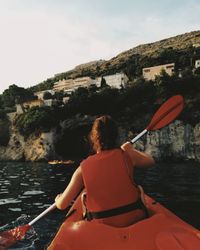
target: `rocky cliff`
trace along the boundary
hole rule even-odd
[[[175,122],[164,128],[158,131],[150,132],[147,135],[138,146],[142,147],[144,150],[152,155],[158,160],[164,160],[168,159],[177,160],[194,160],[200,162],[200,124],[196,124],[193,128],[190,124],[183,124],[183,122],[176,120]]]
[[[67,151],[71,150],[73,147],[73,151],[78,151],[75,157],[78,157],[79,152],[86,151],[87,146],[85,149],[83,141],[86,139],[92,121],[91,117],[88,117],[76,122],[76,126],[71,126],[74,124],[74,120],[64,122],[59,129],[54,129],[47,133],[42,133],[38,135],[33,135],[26,139],[22,136],[19,133],[13,125],[10,127],[11,136],[7,147],[0,147],[0,160],[9,161],[18,161],[22,160],[29,161],[37,161],[53,159],[64,159],[70,157]],[[151,154],[157,161],[170,160],[182,160],[180,161],[189,160],[194,160],[200,162],[200,124],[196,124],[193,128],[190,124],[183,124],[183,121],[176,120],[175,122],[164,128],[158,131],[150,132],[136,143],[136,148]],[[126,141],[128,137],[132,137],[131,133],[128,129],[120,128],[120,142]],[[65,150],[60,151],[59,146],[61,143],[60,147]]]
[[[24,138],[13,125],[12,123],[12,119],[11,118],[10,133],[10,139],[7,146],[0,146],[0,161],[34,161],[47,160],[53,157],[57,157],[56,153],[55,155],[54,145],[55,131],[53,130],[47,133],[42,133],[38,135],[33,135],[28,138]]]
[[[29,137],[26,141],[18,132],[13,133],[10,139],[9,143],[7,147],[0,147],[0,161],[36,161],[49,160],[47,159],[57,158],[57,156],[54,149],[54,134],[52,131],[48,133],[43,133],[39,136],[33,136]]]

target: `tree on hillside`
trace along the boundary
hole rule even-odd
[[[160,86],[158,85],[162,85],[166,82],[169,82],[170,81],[170,77],[172,77],[164,70],[166,69],[161,69],[160,74],[158,75],[156,75],[155,80],[155,85]]]
[[[88,89],[83,87],[80,87],[77,89],[72,93],[68,102],[68,106],[70,107],[71,112],[75,113],[73,112],[81,113],[83,109],[84,110],[87,109],[88,93]]]
[[[17,85],[10,85],[9,88],[4,91],[2,95],[2,100],[4,107],[12,107],[17,103],[22,103],[26,101],[35,99],[36,98],[31,91],[22,87],[18,87]]]
[[[6,112],[2,109],[0,109],[0,120],[5,120],[7,117]]]
[[[0,94],[0,108],[4,107],[3,106],[2,94],[1,96]]]
[[[191,68],[190,67],[186,67],[185,69],[181,71],[181,74],[182,78],[188,79],[192,77],[193,76],[193,72]]]
[[[88,88],[89,92],[93,92],[93,93],[97,91],[98,89],[97,85],[95,84],[91,84]]]
[[[113,115],[119,111],[120,107],[118,104],[120,100],[120,90],[116,88],[112,88],[108,87],[110,88],[102,88],[101,91],[99,91],[98,95],[99,103],[96,104],[96,109],[98,112],[98,114],[106,114]],[[94,103],[93,106],[95,106]]]
[[[171,47],[167,47],[169,48],[162,48],[159,50],[159,54],[158,59],[159,60],[163,63],[169,63],[174,62],[174,61],[176,58],[176,50],[175,50]]]
[[[139,77],[133,82],[131,83],[135,85],[140,85],[145,84],[145,80],[143,76],[140,77]],[[131,85],[131,84],[130,83],[130,85]]]
[[[43,81],[43,82],[36,85],[30,88],[30,91],[35,92],[46,90],[52,89],[54,85],[55,81],[56,83],[56,78],[54,79],[55,78],[50,78],[45,81]]]
[[[37,131],[39,132],[43,131],[44,132],[48,132],[52,127],[56,126],[58,120],[57,119],[57,115],[53,108],[49,107],[31,107],[27,112],[22,114],[18,116],[14,122],[14,123],[19,130],[22,135],[26,135],[27,136]]]
[[[199,67],[194,70],[194,74],[199,75],[200,75],[200,67]]]
[[[107,85],[105,78],[103,76],[101,79],[100,87],[103,88],[108,87],[108,83]]]
[[[54,98],[57,100],[62,101],[64,96],[64,91],[63,90],[58,92],[57,91],[54,95]]]
[[[43,96],[44,101],[45,100],[52,99],[52,94],[50,92],[46,91]]]

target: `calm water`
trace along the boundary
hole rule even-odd
[[[64,189],[70,179],[75,167],[69,166],[51,166],[45,163],[0,163],[0,230],[2,230],[22,224],[27,223],[39,214],[54,202],[54,197]],[[150,169],[137,171],[136,176],[136,181],[144,187],[146,193],[147,193],[170,209],[182,218],[200,230],[200,218],[199,214],[200,208],[200,164],[188,163],[186,164],[160,164]],[[66,211],[63,212],[55,210],[43,218],[34,225],[31,231],[27,234],[26,239],[20,242],[10,249],[44,249],[53,237],[64,218]]]

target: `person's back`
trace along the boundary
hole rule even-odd
[[[94,212],[110,210],[124,206],[136,202],[140,199],[140,194],[138,189],[136,185],[132,182],[130,174],[127,168],[131,169],[132,165],[129,157],[126,152],[125,152],[120,149],[112,149],[110,150],[104,150],[94,155],[89,157],[81,163],[81,169],[84,182],[84,186],[86,187],[87,199],[86,203],[88,210]],[[145,217],[145,214],[142,208],[139,208],[129,212],[108,217],[98,219],[98,221],[107,224],[120,227],[129,225]]]

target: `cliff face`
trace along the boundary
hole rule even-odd
[[[27,139],[26,139],[21,135],[19,133],[12,124],[10,130],[10,132],[11,136],[8,144],[7,147],[3,146],[0,147],[0,161],[23,161],[21,160],[30,161],[36,161],[47,160],[53,157],[57,157],[55,153],[54,146],[55,131],[53,129],[52,131],[47,133],[43,133],[37,136],[31,136]]]
[[[200,162],[200,124],[198,124],[194,127],[188,124],[184,124],[180,121],[176,120],[175,122],[164,128],[158,131],[150,132],[147,135],[142,141],[138,143],[137,148],[142,146],[144,150],[154,156],[158,160],[170,159],[175,160],[173,159],[180,160],[194,160]]]
[[[194,160],[200,162],[200,124],[198,124],[194,127],[188,124],[183,124],[183,122],[176,120],[175,122],[164,128],[158,131],[150,132],[143,138],[138,141],[135,145],[137,149],[144,151],[151,154],[155,159],[161,161],[166,160]],[[31,136],[27,139],[20,135],[18,131],[12,126],[10,130],[11,134],[9,143],[7,147],[0,147],[0,160],[9,161],[18,161],[22,160],[29,161],[37,161],[53,159],[60,159],[61,157],[56,151],[56,142],[59,136],[62,137],[62,130],[57,135],[56,130],[52,130],[47,133],[43,133],[37,136]],[[128,130],[120,128],[120,141],[123,142],[127,140],[128,134],[130,138],[131,137]],[[73,132],[75,135],[78,131],[71,127],[71,131],[67,130],[67,134],[73,135],[68,139],[74,140]],[[75,143],[80,145],[80,139]],[[71,142],[66,140],[70,146]],[[88,128],[84,133],[88,132]],[[76,145],[73,147],[76,148]],[[84,126],[86,125],[84,122]],[[66,126],[64,129],[66,130]]]
[[[21,135],[13,124],[14,116],[10,118],[10,139],[7,146],[0,146],[0,161],[47,161],[53,159],[70,159],[70,157],[83,158],[87,154],[88,148],[84,148],[86,140],[94,118],[89,116],[81,117],[77,116],[72,119],[65,120],[64,122],[61,122],[59,126],[46,133],[41,133],[37,135],[32,135],[27,138]]]

